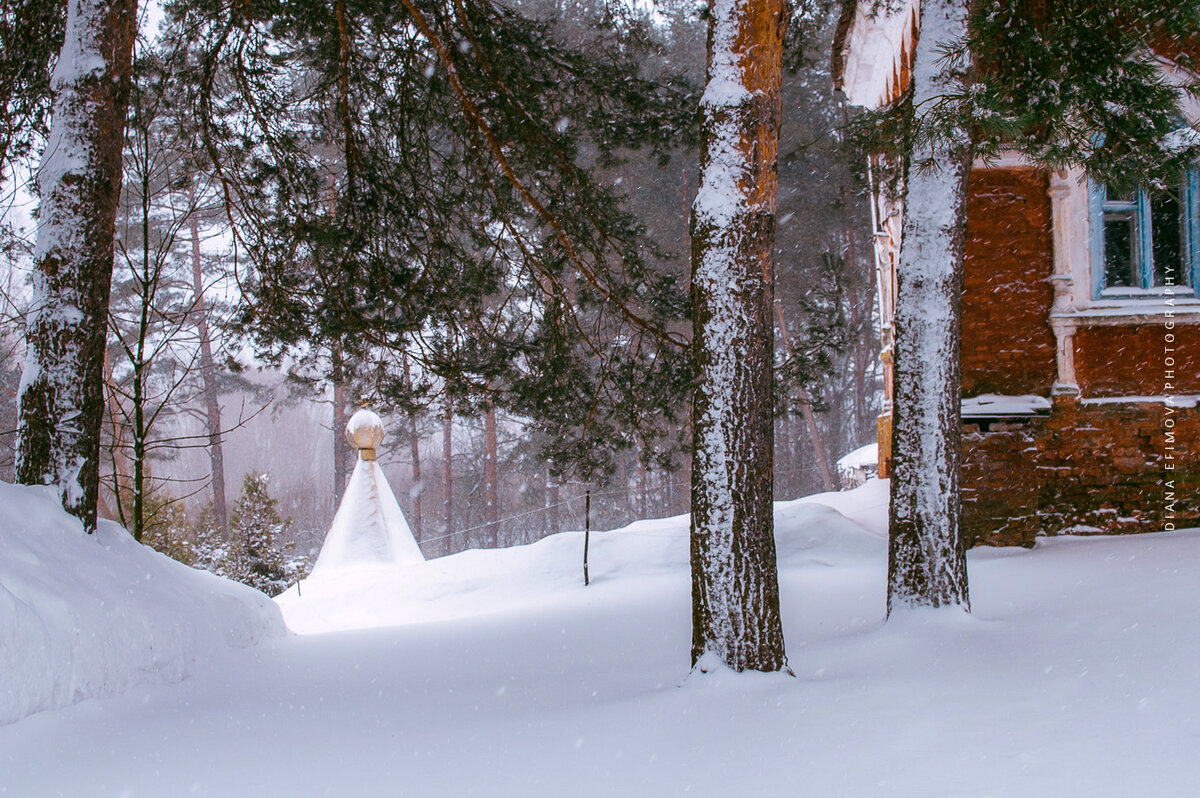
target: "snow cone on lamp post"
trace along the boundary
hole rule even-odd
[[[352,415],[345,429],[346,440],[359,451],[359,457],[313,570],[313,577],[354,567],[400,565],[422,562],[424,558],[408,524],[377,461],[378,450],[385,438],[384,426],[379,416],[364,407]]]

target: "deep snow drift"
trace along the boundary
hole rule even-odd
[[[568,533],[515,549],[469,552],[408,567],[359,572],[364,581],[311,579],[279,600],[289,621],[305,631],[359,626],[351,631],[293,635],[204,663],[182,684],[137,687],[125,695],[32,716],[0,729],[0,793],[24,796],[462,796],[515,797],[772,796],[1195,796],[1200,720],[1200,585],[1190,564],[1200,560],[1200,532],[1046,540],[1032,550],[976,549],[969,557],[974,612],[909,612],[883,624],[886,484],[872,481],[859,490],[776,505],[782,605],[790,662],[796,676],[719,673],[688,677],[689,593],[684,518],[649,521],[592,536],[592,585],[581,585],[582,534]]]
[[[31,713],[122,691],[144,682],[181,680],[192,672],[199,661],[226,647],[243,647],[286,632],[276,605],[259,592],[180,564],[138,543],[120,526],[102,520],[95,535],[86,536],[79,521],[65,513],[49,489],[0,484],[0,726]]]
[[[525,546],[491,550],[470,550],[431,561],[385,566],[376,562],[340,560],[338,566],[315,570],[312,576],[277,597],[290,629],[304,634],[453,619],[548,606],[578,598],[583,587],[582,564],[584,537],[582,532],[565,532]],[[876,480],[856,491],[821,495],[777,505],[776,521],[787,534],[777,535],[780,559],[817,546],[875,551],[886,534],[887,483]],[[620,583],[623,589],[653,578],[686,579],[688,575],[688,517],[678,517],[640,521],[618,530],[592,533],[589,550],[590,592],[607,594],[606,583]]]

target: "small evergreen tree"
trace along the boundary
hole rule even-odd
[[[155,491],[145,498],[145,523],[141,542],[170,557],[187,565],[194,565],[195,549],[192,530],[186,521],[184,502],[164,491]]]
[[[226,575],[235,580],[255,588],[271,596],[278,595],[292,582],[292,575],[277,544],[290,528],[292,521],[281,519],[277,509],[277,500],[268,495],[269,476],[252,470],[245,476],[241,494],[235,503],[231,515],[231,527],[232,539],[224,565]]]
[[[213,504],[209,503],[203,507],[192,525],[191,534],[193,551],[191,565],[196,568],[208,571],[220,576],[228,576],[226,569],[229,558],[230,544],[223,538],[222,525]]]

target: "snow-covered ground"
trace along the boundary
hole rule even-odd
[[[306,632],[200,662],[192,678],[34,715],[0,729],[0,793],[23,796],[755,796],[1193,796],[1200,781],[1200,584],[1191,563],[1200,562],[1200,531],[1120,538],[1053,539],[1028,550],[977,549],[970,554],[973,614],[917,611],[883,624],[886,485],[873,481],[856,491],[777,505],[784,622],[794,676],[720,673],[686,678],[690,631],[685,520],[648,521],[591,538],[591,587],[581,585],[582,534],[565,533],[526,547],[461,555],[373,574],[308,581],[278,600],[290,625]]]
[[[0,726],[39,710],[61,707],[83,699],[114,694],[145,682],[180,681],[220,648],[249,646],[267,637],[287,634],[278,610],[262,593],[184,566],[138,543],[121,527],[103,520],[94,536],[84,536],[80,522],[63,512],[55,494],[47,489],[0,483]],[[0,789],[6,779],[0,767]]]

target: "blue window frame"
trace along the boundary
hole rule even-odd
[[[1090,185],[1093,298],[1111,297],[1161,296],[1169,286],[1175,294],[1195,294],[1200,281],[1200,172],[1191,169],[1179,184],[1164,190],[1152,190],[1141,186],[1123,193],[1101,182]]]

